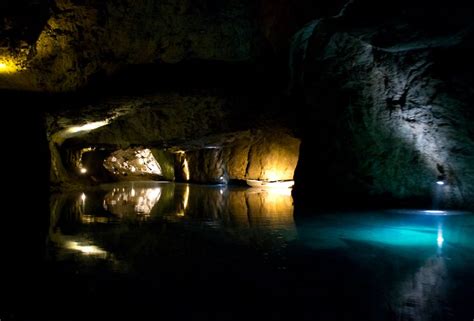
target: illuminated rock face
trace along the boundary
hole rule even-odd
[[[273,127],[290,129],[301,134],[303,143],[296,178],[296,189],[308,197],[313,186],[324,186],[325,193],[364,198],[368,195],[385,196],[389,199],[437,199],[443,205],[471,205],[474,197],[473,100],[473,81],[469,71],[473,69],[472,11],[454,2],[455,12],[448,12],[427,1],[397,1],[353,0],[339,17],[312,21],[291,49],[293,99],[282,109],[282,90],[264,82],[256,89],[264,93],[237,91],[237,99],[215,94],[217,88],[206,88],[197,94],[184,94],[180,83],[163,94],[158,84],[152,97],[134,97],[97,106],[94,101],[75,106],[76,113],[69,117],[52,117],[47,123],[51,152],[51,182],[62,182],[67,177],[61,162],[61,144],[66,140],[71,148],[105,145],[118,149],[139,146],[188,150],[187,168],[192,181],[213,183],[231,179],[291,179],[299,141],[244,133],[249,130],[266,130]],[[302,0],[295,3],[287,0],[261,0],[263,15],[257,19],[254,1],[170,1],[133,1],[107,2],[57,0],[52,2],[55,10],[43,10],[34,35],[24,39],[3,41],[0,50],[0,88],[52,91],[71,91],[87,85],[100,74],[112,75],[123,66],[146,64],[160,65],[193,59],[230,65],[236,62],[250,63],[260,54],[258,46],[270,46],[277,52],[286,51],[290,34],[310,20],[331,12],[340,4]],[[169,81],[158,72],[154,80]],[[268,119],[264,113],[267,109],[276,117]],[[291,124],[282,120],[286,116],[293,116]],[[207,149],[207,145],[218,145],[218,150]],[[263,60],[276,57],[265,52]],[[238,84],[248,83],[250,75]],[[435,185],[441,179],[445,185]]]
[[[184,160],[187,161],[190,181],[205,183],[224,183],[230,180],[244,180],[248,179],[261,180],[292,180],[298,159],[300,141],[282,131],[267,131],[260,130],[250,134],[246,132],[241,133],[235,141],[223,147],[206,148],[187,152],[183,155],[179,155],[179,160],[184,166]],[[184,178],[187,175],[180,175]]]
[[[111,154],[103,163],[104,167],[111,173],[122,179],[127,178],[140,179],[154,177],[162,177],[163,175],[162,170],[160,165],[154,157],[151,150],[143,148],[130,148],[125,150],[119,150]]]
[[[111,112],[118,110],[125,110],[122,115],[113,120],[109,125],[99,128],[93,131],[81,133],[82,135],[76,139],[72,138],[72,142],[84,144],[109,144],[121,146],[136,145],[150,145],[172,140],[181,142],[194,140],[205,136],[224,131],[226,128],[227,112],[234,104],[231,100],[217,95],[206,94],[184,95],[164,93],[142,97],[126,97],[106,100],[103,105],[93,106],[98,109],[102,108]],[[50,123],[67,122],[68,117],[63,118],[52,116]],[[57,128],[51,128],[51,132],[59,131]]]
[[[428,13],[413,9],[408,16],[394,3],[379,5],[372,4],[379,13],[380,20],[368,16],[362,24],[360,17],[364,17],[364,1],[356,1],[342,17],[318,21],[309,42],[303,65],[293,66],[296,71],[303,66],[299,75],[303,81],[302,90],[308,112],[301,111],[305,118],[302,124],[305,129],[296,177],[297,194],[303,198],[315,183],[325,188],[318,195],[332,194],[349,196],[348,206],[359,197],[364,198],[368,195],[385,196],[389,199],[419,198],[434,206],[474,206],[474,117],[472,103],[474,97],[472,76],[465,72],[474,68],[471,57],[474,53],[472,29],[465,29],[473,21],[468,12],[458,13],[456,23],[442,30],[438,29],[440,10],[427,5]],[[421,29],[416,20],[433,13]],[[440,187],[435,184],[441,178],[446,184]],[[389,22],[383,17],[391,17]]]
[[[150,0],[137,1],[85,2],[66,0],[57,0],[50,2],[50,8],[45,4],[37,6],[47,13],[41,20],[29,22],[37,24],[34,35],[18,44],[19,48],[14,45],[0,55],[13,54],[16,63],[26,67],[23,71],[9,75],[0,74],[0,88],[12,88],[45,91],[71,91],[86,85],[94,75],[113,72],[128,64],[140,64],[157,62],[175,63],[188,58],[218,61],[246,61],[256,56],[256,42],[254,37],[257,31],[255,20],[255,5],[250,1],[222,1],[209,3],[205,1],[192,2],[185,0],[154,1]],[[15,44],[15,39],[10,39],[10,44]]]
[[[69,180],[60,165],[69,161],[61,161],[57,144],[64,155],[71,151],[80,150],[85,146],[98,148],[103,145],[106,150],[111,152],[131,146],[149,147],[163,170],[161,177],[167,180],[190,181],[205,183],[221,183],[236,179],[291,180],[293,176],[299,152],[299,141],[288,128],[280,127],[256,129],[256,123],[265,115],[258,115],[258,111],[248,115],[249,120],[243,122],[238,111],[242,104],[237,105],[238,98],[206,94],[182,95],[165,93],[146,96],[112,97],[99,104],[90,107],[90,113],[86,111],[79,116],[74,110],[48,116],[48,134],[51,140],[55,142],[51,147],[51,157],[55,166],[51,181],[60,182]],[[108,123],[92,130],[78,131],[71,135],[71,128],[83,128],[85,124],[95,124],[111,115],[115,115]],[[106,163],[111,173],[115,172],[122,178],[141,178],[128,170],[124,171],[112,168],[110,158]],[[174,161],[169,154],[179,150],[187,151],[186,158],[176,157],[176,166],[172,165]],[[184,172],[184,160],[191,176],[187,178]],[[254,130],[241,130],[250,128]]]

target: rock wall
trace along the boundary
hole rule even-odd
[[[68,184],[72,178],[68,173],[63,164],[62,158],[57,145],[53,142],[49,142],[50,160],[50,174],[49,176],[50,184],[54,186],[62,184],[67,182]]]
[[[355,18],[368,2],[356,1],[354,7],[348,7],[347,15],[320,21],[313,32],[303,64],[304,82],[301,92],[302,120],[303,134],[300,160],[296,173],[296,196],[303,200],[314,183],[325,186],[325,190],[319,193],[323,202],[326,195],[335,195],[347,200],[347,206],[361,200],[369,203],[368,194],[384,200],[404,200],[416,198],[426,204],[436,207],[474,207],[474,115],[471,108],[474,97],[472,76],[466,71],[473,69],[472,20],[461,21],[442,30],[436,26],[436,17],[423,28],[416,24],[416,15],[421,11],[414,11],[414,16],[406,17],[396,10],[397,5],[388,6],[394,11],[389,12],[379,6],[374,7],[382,13],[378,18],[369,17],[363,22]],[[437,180],[444,180],[445,186],[437,186]]]
[[[293,179],[294,172],[299,156],[299,150],[300,140],[283,131],[271,131],[255,131],[251,136],[236,140],[234,144],[224,149],[224,157],[227,161],[228,167],[228,175],[230,179],[288,180]]]
[[[109,144],[125,148],[131,145],[146,145],[151,146],[160,144],[166,147],[164,143],[170,144],[179,142],[188,141],[224,131],[227,125],[226,118],[228,114],[227,110],[232,103],[230,98],[226,98],[216,95],[207,94],[181,95],[175,94],[164,94],[147,97],[134,97],[121,101],[103,103],[114,108],[128,110],[108,125],[86,133],[76,139],[71,137],[69,144],[87,145],[96,144]]]
[[[151,151],[154,157],[160,165],[162,173],[162,176],[164,180],[174,181],[175,180],[174,163],[174,156],[172,153],[162,150],[154,148],[152,148]]]
[[[164,1],[142,0],[110,1],[106,2],[65,0],[56,0],[49,3],[46,17],[29,22],[38,24],[34,31],[40,30],[39,35],[24,40],[18,45],[11,38],[10,45],[0,49],[0,58],[5,58],[16,66],[14,72],[7,74],[0,73],[0,88],[10,88],[58,92],[63,91],[72,91],[85,86],[94,77],[100,74],[110,74],[128,64],[140,64],[160,62],[174,63],[187,59],[196,59],[233,62],[251,60],[257,56],[257,46],[256,5],[251,1],[210,1],[168,0]]]
[[[204,149],[186,152],[185,155],[188,164],[189,174],[189,181],[203,183],[224,183],[228,180],[225,179],[226,175],[226,164],[222,154],[222,150],[215,148],[217,149]]]
[[[231,180],[244,180],[248,179],[269,180],[292,180],[299,155],[299,140],[283,131],[268,131],[258,130],[253,132],[241,132],[235,141],[221,148],[208,148],[190,151],[178,155],[178,166],[181,170],[185,167],[184,160],[186,160],[189,173],[189,180],[202,183],[222,183]],[[182,173],[179,177],[186,177]]]

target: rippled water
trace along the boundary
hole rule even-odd
[[[49,284],[59,292],[71,297],[60,305],[70,308],[85,299],[89,304],[73,313],[64,312],[69,319],[131,317],[139,319],[239,319],[253,317],[268,319],[375,320],[471,320],[474,316],[471,306],[474,298],[474,217],[471,213],[398,210],[325,214],[295,213],[290,189],[262,189],[149,182],[131,182],[103,186],[93,191],[56,195],[51,198],[51,218],[48,241],[47,262],[53,281]],[[58,311],[57,318],[65,317]]]

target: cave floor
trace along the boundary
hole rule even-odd
[[[27,275],[12,275],[12,281],[16,284],[4,306],[6,319],[19,320],[240,320],[244,319],[291,320],[471,320],[474,316],[474,214],[448,215],[410,211],[338,212],[314,215],[295,214],[289,190],[265,190],[219,185],[210,186],[166,183],[129,182],[103,186],[94,191],[53,195],[51,199],[52,213],[43,257]]]

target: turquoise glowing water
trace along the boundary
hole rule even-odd
[[[44,274],[30,295],[53,303],[54,309],[46,309],[47,303],[36,310],[22,313],[37,319],[158,319],[239,320],[251,318],[270,319],[353,320],[471,320],[474,316],[472,305],[474,294],[474,215],[467,213],[426,213],[411,210],[395,211],[347,212],[322,214],[294,213],[293,202],[289,190],[265,190],[219,186],[203,186],[167,183],[135,183],[102,186],[96,190],[53,196],[51,200],[51,216]],[[43,296],[41,290],[47,287],[52,295]]]
[[[458,246],[474,250],[474,234],[470,233],[474,223],[472,215],[454,216],[438,216],[428,215],[420,211],[412,211],[406,210],[402,215],[395,211],[386,211],[355,213],[344,213],[328,215],[321,215],[308,221],[298,230],[302,241],[314,248],[330,248],[347,246],[347,241],[353,240],[381,246],[397,246],[404,252],[408,247],[429,250],[434,248],[441,249],[446,247],[450,248]]]

